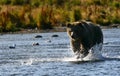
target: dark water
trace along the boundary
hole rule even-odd
[[[108,60],[97,62],[84,62],[76,63],[68,61],[67,59],[71,58],[73,55],[74,54],[70,51],[69,40],[69,39],[66,33],[67,32],[62,32],[58,33],[54,32],[56,33],[43,33],[25,34],[11,34],[1,35],[0,38],[0,76],[120,76],[120,60]],[[105,56],[111,58],[120,58],[120,29],[103,29],[104,37],[104,44],[102,52],[103,56]],[[40,38],[35,38],[36,35],[41,35],[44,37]],[[17,46],[13,49],[8,48],[13,45],[15,45]],[[53,37],[51,36],[55,34],[59,35],[59,37]],[[39,45],[33,46],[33,43],[39,43]]]

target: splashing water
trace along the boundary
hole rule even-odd
[[[77,59],[76,56],[67,57],[61,58],[40,58],[36,59],[32,58],[34,59],[29,59],[21,62],[22,65],[29,65],[33,64],[36,62],[70,62],[68,61],[73,62],[78,62],[91,61],[99,61],[107,59],[106,57],[102,56],[102,53],[101,52],[103,44],[101,43],[99,44],[97,44],[92,47],[89,51],[88,55],[86,57]],[[34,63],[33,63],[33,62],[34,62]]]
[[[101,53],[102,47],[103,44],[101,43],[99,44],[97,44],[92,47],[89,51],[88,55],[86,57],[77,59],[76,56],[71,58],[65,59],[68,61],[93,61],[104,60],[106,58],[104,57],[103,57]]]
[[[104,58],[101,53],[102,47],[103,44],[101,43],[99,44],[97,44],[92,47],[89,51],[89,54],[85,57],[82,59],[86,61],[87,60],[91,60],[89,61],[93,60],[91,61],[98,60],[104,60]]]

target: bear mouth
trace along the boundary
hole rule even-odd
[[[81,38],[75,38],[71,37],[71,40],[75,41],[79,41],[77,40],[81,41],[79,40]]]

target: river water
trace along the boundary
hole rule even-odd
[[[46,33],[42,33],[22,34],[10,34],[0,35],[0,76],[120,76],[120,33],[120,29],[103,29],[104,39],[104,43],[102,51],[102,55],[109,58],[117,58],[119,59],[108,60],[96,62],[82,62],[76,63],[68,61],[72,56],[73,58],[73,53],[70,49],[70,41],[68,37],[66,32],[62,32]],[[40,35],[43,37],[41,38],[35,38],[36,35]],[[52,37],[52,35],[54,35],[56,34],[60,37]],[[12,45],[16,45],[15,48],[10,48],[10,46],[14,46]],[[36,43],[40,44],[38,45],[32,45]]]

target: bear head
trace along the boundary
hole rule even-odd
[[[65,26],[67,26],[67,32],[70,38],[73,40],[81,39],[83,37],[85,29],[84,31],[84,25],[80,22],[72,22],[74,23],[69,23]]]

